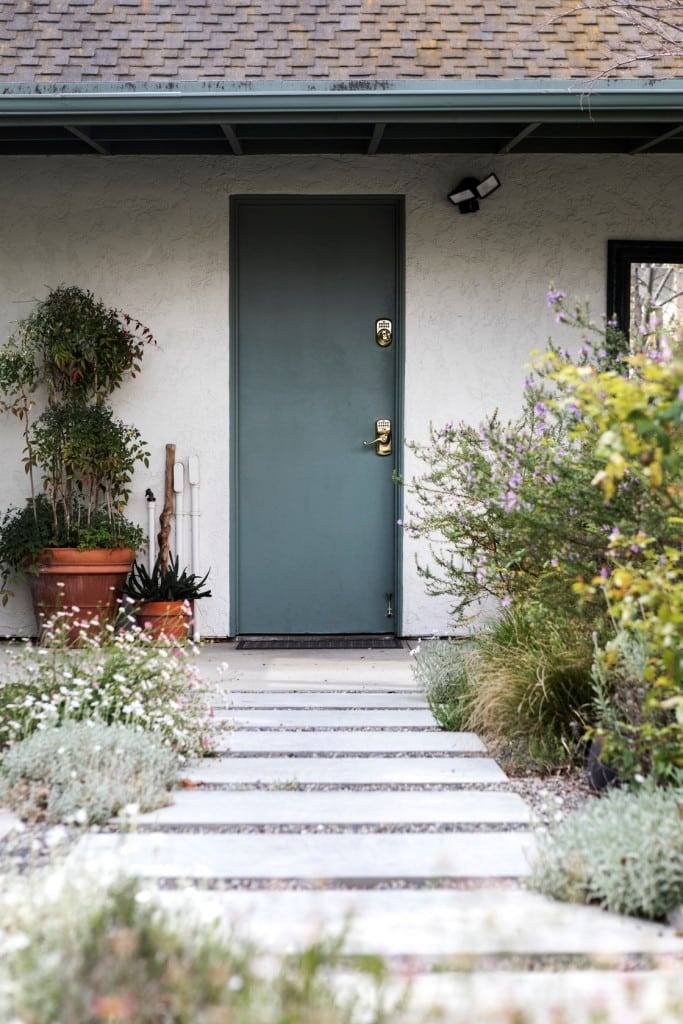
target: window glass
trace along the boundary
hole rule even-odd
[[[663,327],[670,329],[675,324],[683,324],[683,263],[634,262],[630,264],[629,318],[631,335],[655,335]]]

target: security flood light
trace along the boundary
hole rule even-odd
[[[480,205],[479,200],[487,197],[500,187],[500,179],[492,173],[480,181],[473,177],[465,177],[448,196],[449,201],[457,206],[462,214],[478,212]]]
[[[476,188],[476,192],[480,199],[485,198],[500,187],[500,181],[495,173],[491,173],[478,184]]]

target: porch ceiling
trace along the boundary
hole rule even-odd
[[[98,154],[102,155],[223,154],[238,156],[263,154],[552,153],[683,153],[683,79],[664,81],[559,82],[540,80],[409,83],[381,82],[325,83],[180,83],[141,87],[5,86],[0,95],[0,155]]]

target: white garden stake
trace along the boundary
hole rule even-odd
[[[199,518],[200,514],[199,495],[199,460],[197,456],[191,456],[188,460],[188,478],[190,489],[191,551],[191,567],[193,573],[199,574],[199,564],[200,560],[199,549]],[[193,630],[193,639],[199,642],[200,634],[197,603],[195,603]]]
[[[184,524],[183,520],[184,512],[183,508],[184,476],[184,468],[182,462],[175,462],[173,470],[173,488],[175,496],[175,554],[178,561],[180,572],[184,568],[183,545],[183,534]]]

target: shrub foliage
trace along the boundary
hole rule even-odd
[[[147,812],[166,802],[177,775],[177,760],[171,751],[153,736],[122,725],[105,725],[89,720],[82,722],[64,722],[60,727],[43,730],[16,744],[7,751],[0,766],[0,799],[25,819],[50,823],[103,824],[126,808]]]
[[[600,800],[590,801],[585,808],[565,818],[552,832],[542,839],[530,882],[531,887],[549,896],[573,902],[596,903],[609,910],[657,920],[663,918],[683,903],[683,791],[674,789],[656,789],[649,785],[638,790],[614,790]]]

